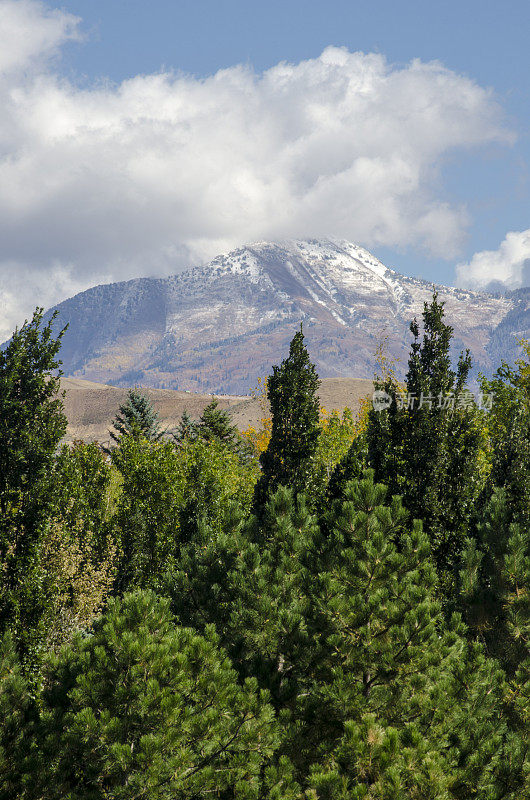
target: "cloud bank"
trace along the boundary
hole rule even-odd
[[[413,62],[405,66],[390,66],[381,55],[356,53],[330,46],[317,58],[295,64],[281,63],[260,74],[245,66],[233,66],[204,79],[172,72],[137,76],[120,84],[80,88],[60,77],[58,54],[65,42],[80,35],[76,18],[31,0],[0,0],[0,41],[10,43],[0,55],[0,300],[0,339],[38,303],[48,305],[94,283],[151,274],[167,274],[209,258],[222,250],[255,240],[325,235],[344,237],[366,246],[417,247],[450,259],[457,253],[468,224],[465,209],[452,206],[439,197],[439,171],[443,158],[452,150],[511,140],[492,93],[437,63]]]
[[[512,289],[530,285],[530,229],[519,232],[509,232],[496,251],[482,251],[474,254],[470,262],[457,265],[457,277],[458,285],[467,288],[493,290]]]

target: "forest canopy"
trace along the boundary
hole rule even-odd
[[[530,346],[524,342],[516,365],[504,363],[472,393],[469,352],[452,361],[452,330],[436,294],[411,326],[411,351],[403,381],[380,349],[373,396],[355,413],[319,413],[318,376],[305,345],[303,329],[295,332],[289,351],[262,385],[271,410],[260,429],[240,434],[214,400],[196,421],[185,413],[176,431],[166,430],[145,395],[135,387],[116,414],[111,448],[106,452],[95,442],[61,444],[67,427],[60,394],[60,343],[40,310],[14,334],[0,362],[0,800],[207,800],[471,800],[530,799]]]

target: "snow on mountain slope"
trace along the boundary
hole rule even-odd
[[[284,356],[295,329],[302,320],[310,351],[322,377],[352,376],[361,378],[373,376],[375,350],[382,337],[388,337],[391,353],[405,364],[410,340],[408,326],[412,318],[421,314],[423,304],[432,294],[432,284],[391,271],[366,250],[347,241],[326,239],[276,243],[260,242],[217,257],[208,264],[165,279],[144,279],[96,287],[58,305],[61,322],[71,323],[61,351],[66,374],[123,386],[138,383],[155,387],[244,394]],[[503,298],[440,286],[435,288],[446,305],[447,319],[455,330],[455,348],[470,347],[479,366],[487,371],[492,367],[491,343],[498,327],[516,308],[519,331],[528,317],[526,299]],[[510,336],[503,327],[503,342]]]

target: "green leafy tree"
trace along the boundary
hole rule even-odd
[[[481,375],[481,390],[485,396],[490,396],[492,401],[490,413],[488,415],[488,424],[494,449],[506,439],[510,432],[514,421],[517,417],[526,416],[530,410],[530,343],[525,340],[521,340],[522,355],[513,366],[503,361],[490,380]]]
[[[123,438],[129,436],[135,439],[144,438],[150,441],[160,441],[164,435],[165,431],[161,429],[158,413],[154,410],[152,402],[144,391],[135,388],[129,389],[126,401],[121,405],[113,423],[114,430],[109,430],[110,438],[119,446]]]
[[[325,499],[325,502],[331,500],[343,498],[347,485],[352,481],[361,479],[366,468],[367,464],[367,442],[365,432],[363,432],[354,438],[346,453],[335,466],[328,483]]]
[[[305,346],[302,326],[291,341],[289,355],[280,366],[273,366],[272,373],[267,382],[267,392],[272,420],[271,437],[267,450],[260,455],[262,474],[256,488],[255,503],[257,510],[262,507],[279,486],[288,486],[296,494],[304,490],[306,479],[310,473],[320,433],[319,420],[319,401],[316,393],[320,382]]]
[[[16,598],[20,611],[11,621],[10,628],[24,657],[24,666],[38,679],[39,665],[45,650],[68,640],[76,629],[85,629],[99,611],[112,584],[115,566],[116,545],[107,535],[109,512],[109,488],[111,473],[98,445],[78,442],[71,446],[62,446],[41,482],[42,507],[31,560],[20,575],[16,590]]]
[[[524,356],[516,362],[516,369],[503,362],[490,381],[482,377],[481,386],[483,394],[491,399],[491,409],[487,417],[487,423],[490,434],[490,442],[492,467],[483,494],[481,506],[487,505],[496,487],[501,488],[505,491],[510,514],[510,522],[514,522],[528,529],[530,524],[530,344],[523,342]]]
[[[31,596],[21,597],[20,585],[32,568],[39,539],[39,527],[47,514],[49,505],[45,490],[47,473],[51,468],[57,447],[66,430],[66,420],[60,395],[60,363],[57,356],[65,329],[53,336],[53,325],[56,315],[43,327],[43,309],[37,309],[31,321],[16,330],[7,346],[0,354],[0,574],[2,582],[2,591],[0,595],[0,630],[13,623],[23,628],[33,613]]]
[[[12,523],[26,510],[24,500],[41,478],[50,464],[58,444],[66,430],[66,420],[59,395],[60,385],[58,353],[65,328],[57,336],[53,337],[53,318],[42,328],[43,309],[37,309],[30,322],[25,322],[21,329],[17,329],[9,343],[0,354],[0,509],[3,520]]]
[[[69,527],[82,526],[85,531],[90,531],[104,546],[105,540],[105,527],[111,513],[111,503],[110,490],[113,477],[112,469],[105,458],[100,446],[94,442],[75,441],[70,445],[65,445],[59,450],[48,474],[46,491],[55,520],[59,520]]]
[[[216,797],[253,798],[259,797],[262,767],[274,752],[276,736],[272,710],[251,679],[241,686],[211,629],[203,637],[188,629],[175,627],[166,601],[141,591],[110,603],[107,613],[95,624],[91,637],[78,639],[51,662],[43,703],[40,750],[43,754],[41,792],[48,798],[152,798],[171,800]]]
[[[120,471],[123,481],[112,522],[113,536],[121,551],[116,587],[122,592],[131,587],[159,587],[166,573],[171,574],[178,566],[182,545],[201,536],[202,526],[206,525],[220,532],[235,510],[249,508],[256,478],[256,466],[252,463],[242,463],[236,454],[219,442],[200,439],[183,448],[177,448],[170,442],[152,443],[144,439],[136,440],[129,436],[113,453],[113,461]]]

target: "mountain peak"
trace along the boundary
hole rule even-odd
[[[103,286],[79,295],[59,305],[59,324],[71,323],[63,341],[62,355],[65,374],[123,386],[138,384],[203,392],[245,394],[286,354],[293,332],[303,320],[310,353],[322,377],[373,377],[374,353],[384,335],[390,341],[390,354],[406,363],[410,337],[408,329],[411,318],[421,315],[423,304],[433,293],[428,282],[406,277],[388,268],[364,248],[345,240],[326,238],[270,242],[259,241],[217,256],[209,263],[169,278],[140,280]],[[481,369],[488,370],[499,348],[504,356],[516,340],[509,333],[512,319],[518,333],[528,327],[527,300],[496,297],[437,286],[449,322],[455,329],[455,348],[469,347]]]

